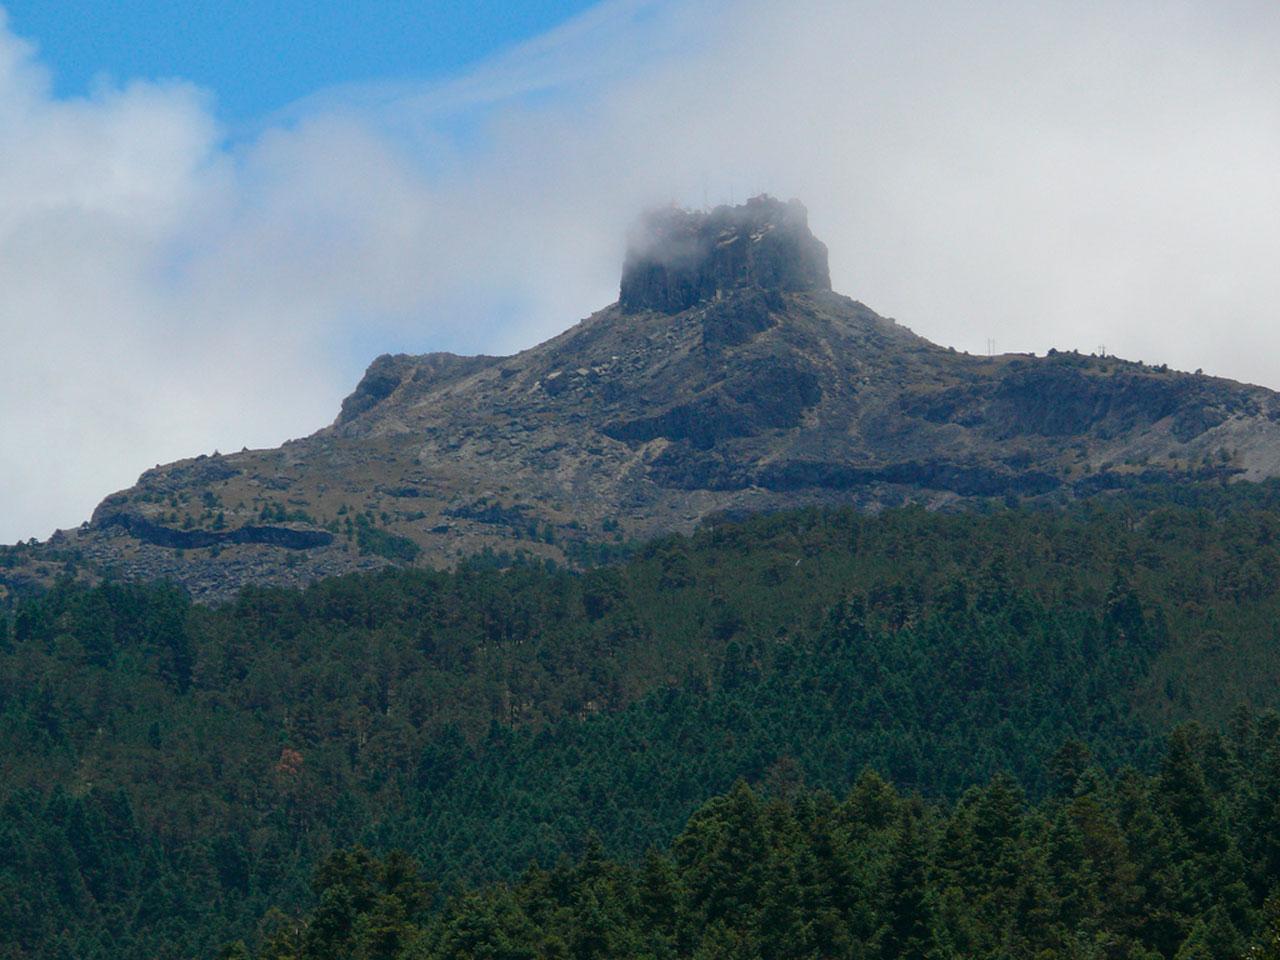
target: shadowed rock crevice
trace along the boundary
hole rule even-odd
[[[136,515],[118,513],[106,517],[95,524],[98,529],[120,528],[144,543],[175,549],[197,549],[226,544],[259,544],[298,550],[327,546],[333,542],[334,536],[326,531],[297,529],[272,526],[249,525],[228,531],[200,530],[179,530],[163,526]]]
[[[721,454],[693,450],[685,445],[673,445],[654,461],[653,474],[656,481],[675,489],[733,491],[755,488],[781,493],[809,490],[848,491],[880,485],[911,487],[950,492],[962,496],[1042,495],[1059,488],[1062,482],[1056,478],[1038,471],[1015,472],[991,467],[939,462],[906,462],[877,467],[863,467],[840,461],[790,460],[757,467],[749,463],[736,463]]]

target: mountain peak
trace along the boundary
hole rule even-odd
[[[146,472],[135,487],[106,498],[83,529],[64,533],[55,550],[72,551],[97,569],[180,582],[200,598],[226,597],[249,582],[296,583],[391,563],[451,564],[470,554],[520,551],[562,563],[593,555],[602,542],[690,529],[709,517],[835,502],[870,509],[909,502],[938,506],[993,497],[1062,500],[1143,484],[1280,476],[1280,393],[1160,368],[1077,354],[974,356],[937,346],[829,288],[826,247],[811,235],[802,204],[761,197],[742,205],[695,212],[670,209],[649,214],[633,235],[619,299],[558,336],[512,357],[387,356],[375,360],[331,427],[278,448],[187,460]],[[0,583],[59,576],[61,554],[49,553],[25,574],[0,570]]]
[[[827,247],[809,231],[806,208],[797,200],[784,202],[763,194],[738,206],[720,206],[708,212],[669,207],[648,212],[631,233],[621,282],[620,303],[624,311],[631,313],[647,310],[676,313],[746,286],[776,291],[831,290]]]

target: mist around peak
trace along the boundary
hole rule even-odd
[[[671,206],[646,212],[629,234],[620,293],[620,303],[627,313],[647,309],[675,313],[737,289],[752,287],[779,293],[831,288],[827,247],[809,231],[807,210],[798,199],[783,202],[762,194],[738,206],[721,205],[709,211],[693,211]]]

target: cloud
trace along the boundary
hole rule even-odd
[[[0,542],[80,522],[99,499],[154,463],[207,451],[278,443],[328,422],[365,363],[381,350],[509,351],[534,344],[615,297],[625,229],[640,209],[656,202],[717,203],[763,191],[805,199],[814,231],[831,247],[833,285],[936,340],[976,351],[992,336],[1001,349],[1094,348],[1280,386],[1274,304],[1280,301],[1280,67],[1273,55],[1280,29],[1272,4],[1246,1],[1009,4],[992,0],[922,3],[617,0],[441,84],[367,83],[318,93],[248,130],[219,129],[210,94],[181,83],[105,86],[87,99],[56,100],[34,49],[0,26]]]

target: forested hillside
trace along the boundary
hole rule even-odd
[[[731,803],[755,803],[807,864],[811,813],[878,771],[897,791],[874,842],[892,848],[906,821],[919,824],[919,842],[935,853],[971,787],[1017,781],[1037,807],[1019,815],[1018,857],[1047,856],[1037,819],[1060,817],[1063,744],[1083,744],[1098,765],[1088,788],[1124,834],[1123,790],[1151,793],[1153,784],[1123,766],[1158,774],[1164,734],[1183,719],[1226,730],[1236,706],[1274,707],[1280,670],[1280,494],[1273,485],[1174,489],[1047,512],[1002,507],[947,516],[907,508],[872,517],[848,511],[810,511],[755,518],[641,546],[627,562],[576,573],[512,559],[480,558],[452,572],[398,571],[326,581],[304,591],[253,588],[223,607],[195,606],[173,586],[72,585],[13,602],[0,633],[0,925],[7,957],[210,957],[228,940],[257,944],[272,925],[317,903],[311,876],[333,851],[362,844],[378,858],[401,849],[425,864],[435,893],[423,903],[428,931],[471,904],[526,894],[497,887],[438,912],[448,894],[584,855],[621,877],[678,835],[698,807],[742,778],[760,795],[734,790]],[[1226,891],[1200,859],[1161,882],[1210,889],[1170,921],[1183,942],[1198,921],[1253,936],[1273,863],[1253,858],[1245,893]],[[1243,802],[1239,777],[1224,779],[1213,737],[1189,734],[1219,817]],[[863,905],[849,942],[875,944],[878,905]],[[930,903],[942,910],[945,864],[928,866]],[[1276,817],[1265,784],[1256,785],[1255,818]],[[1113,928],[1167,957],[1174,931],[1154,940]],[[749,946],[754,932],[734,919],[723,934]],[[1077,903],[1074,923],[1106,931]],[[415,949],[445,949],[429,932]],[[1251,767],[1275,753],[1267,740]]]
[[[530,869],[512,885],[495,885],[451,899],[435,910],[438,888],[413,860],[395,853],[380,861],[359,848],[330,856],[315,875],[316,909],[299,921],[275,915],[258,960],[321,960],[332,957],[465,959],[478,958],[781,958],[843,957],[885,960],[1044,958],[1223,960],[1280,958],[1280,851],[1275,831],[1280,782],[1280,716],[1241,715],[1224,738],[1190,726],[1174,733],[1154,775],[1105,775],[1077,742],[1070,742],[1052,759],[1049,793],[1030,805],[1015,779],[1001,774],[950,803],[930,803],[896,790],[873,772],[861,775],[847,792],[787,790],[768,798],[742,783],[700,807],[668,848],[628,862],[611,861],[593,839],[577,861]],[[228,960],[249,955],[240,943],[223,952]]]

